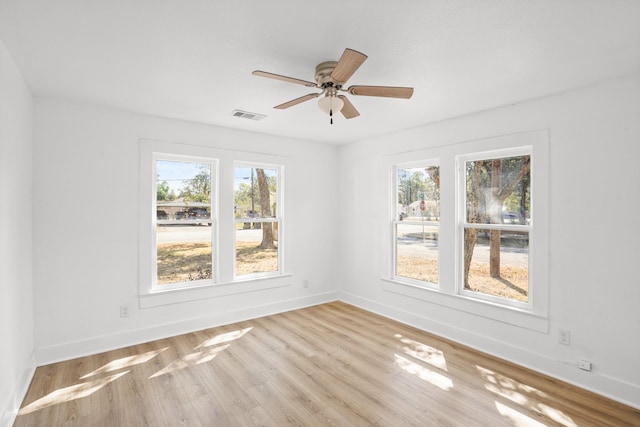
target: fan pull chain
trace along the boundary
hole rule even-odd
[[[332,110],[331,108],[329,113],[330,115],[330,123],[332,126],[333,122],[333,117]]]

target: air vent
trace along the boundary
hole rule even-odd
[[[261,120],[267,117],[266,115],[248,112],[240,110],[233,110],[231,114],[235,117],[243,118],[252,120],[257,121]]]

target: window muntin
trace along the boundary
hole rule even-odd
[[[214,250],[215,212],[213,208],[215,199],[214,180],[216,164],[214,159],[177,156],[155,153],[153,163],[154,183],[153,187],[154,201],[153,211],[155,215],[153,221],[154,230],[152,290],[164,290],[174,288],[213,283],[216,276],[214,269]]]
[[[279,247],[281,224],[281,183],[282,167],[272,165],[236,164],[234,168],[234,206],[235,228],[235,263],[234,276],[240,278],[245,278],[276,275],[282,274],[281,255]]]
[[[438,285],[439,281],[439,247],[438,243],[440,224],[440,167],[435,163],[425,163],[424,165],[399,167],[394,168],[395,196],[395,211],[393,223],[394,247],[394,278],[401,280],[417,281],[426,284]]]
[[[498,151],[494,154],[472,155],[466,156],[461,164],[461,170],[464,176],[460,181],[459,193],[464,194],[464,209],[461,234],[460,256],[462,269],[459,287],[461,294],[476,298],[485,299],[508,305],[529,306],[529,239],[531,228],[531,159],[530,152],[526,150],[520,155],[506,155]]]

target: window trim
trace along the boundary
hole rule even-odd
[[[138,213],[137,217],[138,231],[138,299],[140,308],[149,308],[238,294],[249,293],[293,285],[291,272],[284,268],[292,268],[289,260],[292,255],[284,241],[290,233],[289,226],[279,227],[279,255],[281,259],[281,274],[277,276],[234,279],[233,272],[231,250],[234,236],[233,189],[233,166],[235,162],[276,165],[281,166],[283,170],[291,168],[291,156],[221,148],[215,146],[153,140],[141,138],[138,142],[138,156],[139,173],[138,180]],[[173,289],[165,289],[151,292],[151,248],[150,244],[154,231],[152,219],[156,213],[153,209],[155,195],[153,191],[152,152],[217,159],[218,163],[217,176],[217,185],[218,205],[216,205],[217,217],[217,282]],[[281,216],[284,226],[284,212],[291,209],[292,197],[284,198],[285,179],[283,173],[281,180]]]
[[[439,244],[440,254],[439,272],[440,282],[438,288],[426,287],[395,278],[393,274],[394,246],[393,232],[387,235],[389,245],[385,251],[385,256],[389,261],[381,272],[381,287],[383,291],[390,292],[496,321],[546,333],[549,327],[549,293],[550,289],[548,269],[549,265],[549,165],[549,133],[547,129],[531,131],[441,145],[389,155],[384,160],[386,165],[385,180],[390,191],[385,203],[393,203],[395,187],[392,182],[394,166],[415,163],[414,159],[440,159],[440,190],[441,212]],[[529,277],[532,284],[529,297],[531,308],[516,307],[475,298],[457,292],[461,265],[457,255],[460,243],[458,228],[459,194],[455,194],[459,175],[455,158],[473,153],[492,152],[499,150],[507,150],[530,146],[532,163],[531,176],[532,215],[535,220],[535,235],[530,234],[529,264]],[[393,219],[394,205],[387,205],[389,213],[388,225]]]

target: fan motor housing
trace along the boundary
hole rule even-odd
[[[337,82],[330,77],[336,67],[338,61],[326,61],[317,65],[316,68],[315,79],[319,86],[326,87],[329,82],[333,85],[337,83],[343,83],[341,82]]]

